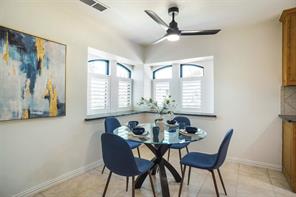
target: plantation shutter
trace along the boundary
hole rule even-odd
[[[187,109],[192,109],[197,111],[201,111],[202,103],[202,83],[201,79],[185,80],[186,79],[182,80],[182,108]]]
[[[127,80],[121,79],[119,80],[118,89],[118,107],[121,108],[126,108],[131,107],[132,87],[132,80],[130,79],[125,79]]]
[[[158,104],[159,102],[159,104],[163,102],[163,99],[169,95],[169,90],[170,88],[169,81],[156,81],[155,79],[154,84],[154,96],[155,102],[156,100]]]
[[[109,106],[109,89],[110,85],[109,81],[109,77],[91,73],[89,73],[88,76],[88,85],[87,110],[87,114],[90,115],[101,113],[108,110]]]

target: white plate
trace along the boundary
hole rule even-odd
[[[147,136],[149,133],[146,129],[143,134],[139,135],[134,134],[131,130],[129,133],[130,134],[134,136],[137,137]]]
[[[188,133],[185,129],[181,129],[183,130],[180,130],[180,133],[184,135],[190,136],[198,134],[199,131],[198,131],[195,133]]]

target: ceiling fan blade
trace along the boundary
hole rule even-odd
[[[217,30],[183,30],[181,31],[181,35],[187,36],[188,34],[188,36],[195,35],[212,35],[216,34],[222,30],[219,29],[215,29]]]
[[[150,10],[145,10],[145,13],[148,15],[157,23],[163,28],[166,30],[170,27],[156,14],[156,13]]]
[[[152,45],[157,44],[163,41],[167,38],[167,34],[165,35],[159,39],[155,41],[151,44],[154,44]]]

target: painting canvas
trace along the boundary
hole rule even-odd
[[[65,112],[66,99],[65,96],[65,66],[66,46],[62,44],[24,33],[0,26],[0,120],[11,120],[64,116]]]

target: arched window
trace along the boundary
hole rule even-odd
[[[198,77],[202,77],[204,74],[204,67],[198,65],[192,64],[181,64],[180,69],[180,77],[183,78]]]
[[[98,59],[92,59],[88,61],[88,85],[87,106],[87,115],[92,115],[105,112],[109,109],[110,104],[109,100],[110,96],[109,92],[110,86],[109,77],[110,79],[109,72],[109,62],[108,60]]]
[[[153,79],[168,79],[172,78],[172,65],[166,65],[168,66],[164,66],[157,69],[153,71]]]
[[[169,95],[170,95],[170,80],[172,77],[172,65],[166,65],[168,66],[163,66],[158,68],[153,71],[153,97],[155,101],[157,101],[158,104],[160,104],[164,101],[162,100]]]
[[[197,112],[202,110],[202,104],[204,95],[203,88],[203,81],[204,71],[204,67],[194,64],[181,64],[180,67],[180,77],[182,78],[181,83],[181,93],[182,109],[185,110],[193,110]]]
[[[88,72],[91,73],[96,74],[109,75],[109,62],[108,60],[98,59],[92,59],[94,60],[89,60],[88,63]]]
[[[126,78],[131,78],[131,70],[124,65],[119,63],[117,63],[117,77]]]

